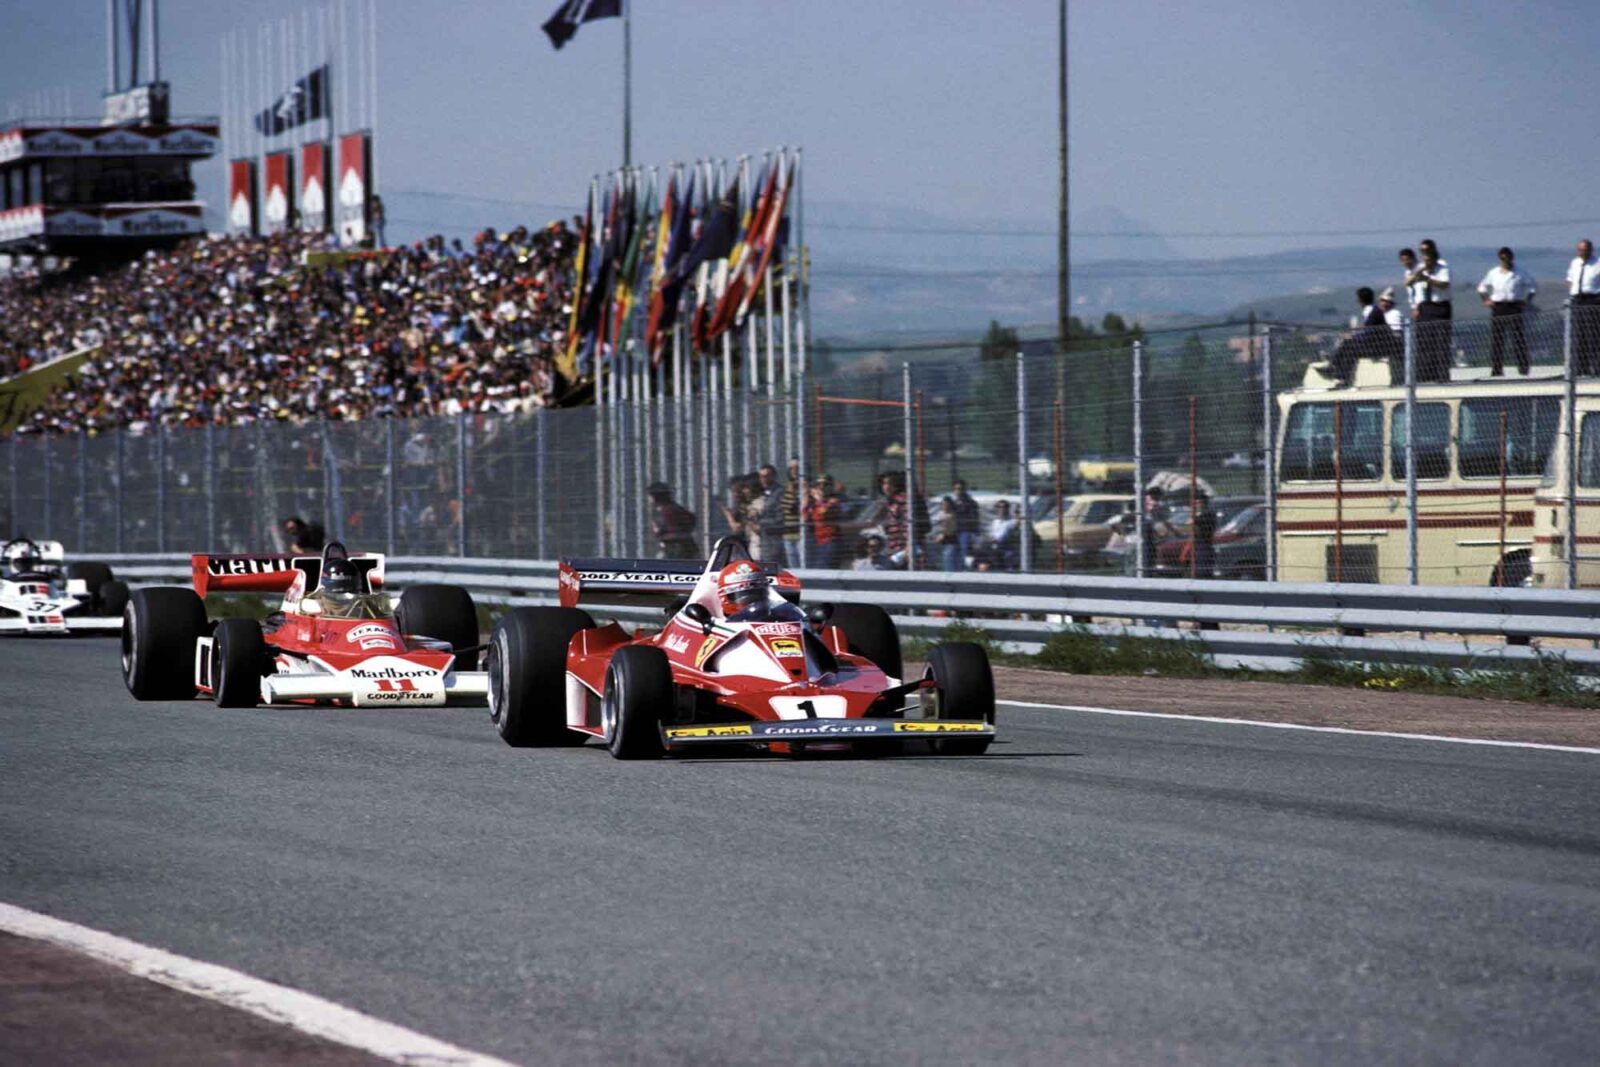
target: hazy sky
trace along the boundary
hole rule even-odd
[[[1600,14],[1591,2],[1491,3],[1079,0],[1071,5],[1072,183],[1075,208],[1111,206],[1169,233],[1289,232],[1278,241],[1184,240],[1179,247],[1197,255],[1325,244],[1393,245],[1436,230],[1441,242],[1567,244],[1580,229],[1600,233],[1600,161],[1594,123]],[[634,18],[635,162],[662,162],[792,143],[805,146],[807,199],[911,206],[956,221],[1003,220],[1048,231],[1054,225],[1056,185],[1056,4],[1050,0],[794,0],[636,0]],[[380,73],[377,149],[380,188],[436,191],[577,207],[590,175],[620,161],[621,22],[591,22],[558,54],[538,29],[559,0],[378,0]],[[0,112],[37,89],[70,86],[79,113],[97,109],[106,74],[103,0],[6,0],[0,7]],[[179,114],[219,111],[219,39],[225,31],[301,10],[301,5],[223,0],[167,0],[162,4],[163,64]],[[1592,220],[1539,228],[1452,230],[1477,223]],[[1298,231],[1396,229],[1395,235],[1293,236]],[[220,168],[208,168],[206,196],[220,203]]]

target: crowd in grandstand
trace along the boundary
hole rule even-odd
[[[374,416],[521,411],[551,403],[559,392],[554,356],[565,346],[577,236],[565,222],[539,228],[481,232],[469,245],[439,237],[381,253],[307,261],[306,253],[325,250],[325,235],[286,233],[264,238],[207,237],[152,254],[98,277],[52,278],[15,274],[0,281],[0,379],[79,349],[93,350],[79,374],[18,428],[21,433],[94,431],[116,427],[238,425],[255,420],[362,419]]]

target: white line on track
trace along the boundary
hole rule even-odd
[[[1117,709],[1093,706],[1065,705],[1001,699],[998,704],[1020,707],[1051,710],[1064,710],[1106,715],[1163,719],[1187,722],[1196,722],[1372,737],[1440,742],[1456,744],[1540,750],[1600,755],[1600,748],[1541,743],[1382,731],[1231,718]]]
[[[393,1062],[426,1067],[512,1067],[508,1062],[476,1053],[378,1019],[304,992],[261,980],[221,966],[205,963],[103,932],[0,902],[0,930],[74,950],[137,976],[277,1023],[307,1034],[361,1050]]]

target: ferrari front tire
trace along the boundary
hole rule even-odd
[[[929,654],[923,678],[936,682],[927,706],[933,719],[958,720],[980,720],[993,725],[995,721],[995,692],[992,672],[985,650],[974,643],[952,642],[934,647]],[[985,737],[947,737],[930,740],[933,753],[943,755],[982,755],[988,748],[993,738]]]
[[[593,618],[579,608],[529,607],[510,610],[497,624],[489,642],[487,666],[490,718],[503,741],[515,747],[548,747],[584,744],[586,735],[568,728],[566,713],[566,657],[572,638],[581,630],[595,628]]]
[[[260,625],[255,619],[229,618],[218,622],[214,635],[213,701],[220,708],[254,708],[260,703],[262,678],[267,662],[267,651]]]
[[[672,708],[674,694],[670,665],[664,653],[658,647],[624,646],[614,653],[608,666],[602,703],[602,715],[609,751],[617,759],[659,759],[665,754],[660,729],[664,714]]]
[[[192,698],[195,694],[195,652],[197,639],[204,635],[208,623],[203,602],[192,590],[175,587],[155,587],[137,590],[131,596],[124,612],[121,639],[121,665],[125,684],[134,697],[140,700],[175,700]]]

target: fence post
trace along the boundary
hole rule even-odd
[[[116,449],[116,495],[114,503],[115,529],[115,551],[120,555],[124,550],[124,492],[125,470],[125,429],[120,427],[115,431]],[[15,459],[15,450],[12,457]]]
[[[158,422],[155,427],[156,441],[157,490],[156,507],[156,530],[157,552],[166,553],[165,521],[166,507],[166,435],[163,426]]]
[[[1027,460],[1027,445],[1026,370],[1024,353],[1020,351],[1016,355],[1018,468],[1020,507],[1019,524],[1020,570],[1025,573],[1032,570],[1032,535],[1031,512],[1029,504],[1029,476]]]
[[[1271,582],[1277,579],[1277,534],[1275,404],[1273,392],[1272,331],[1269,325],[1264,329],[1262,339],[1261,378],[1263,477],[1265,505],[1265,558],[1264,579]]]
[[[547,559],[546,495],[546,441],[545,422],[548,417],[548,409],[540,408],[535,411],[535,439],[537,534],[537,558],[541,560]]]
[[[53,435],[47,434],[43,436],[43,506],[42,513],[44,530],[41,536],[50,539],[55,539],[53,527],[53,476],[52,472],[53,448]]]
[[[10,503],[8,538],[14,539],[18,536],[19,522],[18,514],[19,504],[18,478],[19,472],[18,435],[14,433],[10,437],[9,448],[10,470],[10,483],[9,487]]]
[[[214,425],[208,422],[205,427],[204,442],[206,515],[206,551],[215,552],[221,549],[217,537],[216,514],[216,462],[214,432]]]
[[[397,499],[398,477],[397,469],[398,453],[396,438],[395,417],[392,415],[384,420],[385,428],[385,477],[384,481],[386,524],[386,552],[392,556],[397,552]]]
[[[902,362],[903,435],[905,451],[905,509],[906,571],[916,571],[916,536],[915,505],[916,496],[914,475],[915,469],[913,426],[911,369],[909,362]]]
[[[811,468],[807,461],[805,414],[805,403],[807,372],[803,365],[796,369],[789,396],[790,416],[794,421],[797,442],[794,454],[799,460],[800,496],[802,513],[799,543],[799,566],[804,569],[810,565],[808,546],[810,535],[804,515],[804,509],[807,498],[806,488],[821,472]],[[788,357],[786,336],[786,362]]]
[[[1574,590],[1579,589],[1579,544],[1577,520],[1577,496],[1579,485],[1579,473],[1577,466],[1576,370],[1573,340],[1572,307],[1569,301],[1563,312],[1564,341],[1563,356],[1565,395],[1565,456],[1567,475],[1565,507],[1567,579],[1566,588]]]
[[[1133,433],[1135,510],[1135,575],[1141,579],[1145,576],[1147,564],[1145,549],[1145,528],[1148,520],[1143,502],[1145,489],[1142,418],[1143,406],[1143,341],[1135,340],[1132,347],[1132,388],[1133,408],[1132,429]]]
[[[87,434],[80,432],[77,436],[77,491],[75,496],[77,504],[77,530],[76,551],[83,552],[90,548],[88,540],[88,503],[86,449]]]
[[[603,555],[606,524],[606,462],[605,451],[606,441],[604,416],[606,412],[604,390],[605,379],[601,365],[601,356],[598,350],[594,353],[594,387],[595,402],[593,413],[595,428],[595,470],[596,554]]]
[[[456,458],[458,518],[458,538],[457,555],[463,558],[467,556],[468,519],[467,510],[467,417],[465,411],[457,414],[456,425],[457,451]]]
[[[1415,442],[1416,354],[1415,334],[1410,320],[1402,320],[1405,387],[1404,406],[1407,430],[1405,447],[1406,475],[1406,540],[1408,585],[1420,584],[1418,549],[1418,501]]]

